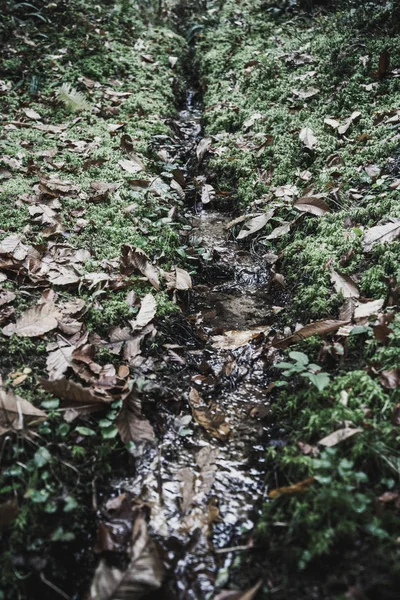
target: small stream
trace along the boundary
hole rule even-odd
[[[190,218],[194,233],[211,259],[202,269],[201,280],[195,281],[187,309],[187,318],[201,344],[176,347],[172,350],[182,359],[181,369],[175,367],[172,385],[176,386],[173,407],[167,403],[157,405],[157,421],[164,423],[157,447],[138,450],[135,475],[115,482],[114,490],[125,491],[151,507],[149,530],[163,549],[169,577],[166,586],[168,598],[199,600],[212,598],[216,590],[229,584],[229,569],[241,554],[249,551],[253,542],[252,534],[266,492],[264,462],[269,433],[263,421],[268,409],[266,390],[269,384],[265,340],[273,320],[273,309],[269,292],[270,278],[267,266],[263,261],[230,239],[224,225],[233,217],[219,208],[218,193],[214,202],[203,206],[193,196],[194,190],[190,183],[192,177],[206,176],[205,172],[194,172],[196,146],[201,138],[201,110],[194,91],[188,91],[186,108],[180,112],[175,128],[179,131],[178,155],[188,181],[187,193],[193,206]],[[232,330],[246,331],[256,327],[253,341],[236,347],[236,342],[226,344],[225,332]],[[205,427],[199,424],[204,417],[206,421]],[[171,386],[171,373],[167,384]]]

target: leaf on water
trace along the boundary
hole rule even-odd
[[[310,196],[306,196],[300,198],[294,202],[293,207],[294,208],[302,212],[307,212],[316,216],[323,216],[330,211],[329,207],[323,199],[321,198]]]
[[[115,424],[118,430],[123,443],[134,442],[155,443],[155,434],[153,428],[148,420],[142,415],[141,408],[141,403],[136,391],[132,390],[124,399],[122,407],[116,419]]]
[[[253,587],[248,590],[244,592],[240,592],[227,590],[223,590],[216,595],[214,600],[253,600],[260,588],[263,582],[260,579]]]
[[[134,248],[128,244],[122,245],[122,253],[121,264],[123,271],[127,276],[137,271],[141,272],[146,277],[156,290],[158,291],[160,286],[158,276],[158,270],[151,264],[149,259],[145,252],[138,248]]]
[[[316,147],[317,143],[317,139],[314,134],[311,128],[307,127],[304,127],[300,132],[299,137],[302,142],[303,142],[304,146],[311,150],[312,150]]]
[[[191,408],[193,416],[197,423],[206,430],[209,434],[218,439],[224,441],[230,435],[230,426],[226,423],[224,414],[215,414],[215,411],[209,410],[195,388],[191,388],[189,395],[189,404]]]
[[[136,319],[130,322],[133,329],[143,328],[152,321],[156,314],[157,308],[156,300],[153,295],[149,293],[142,300],[140,309]]]
[[[361,303],[355,308],[354,315],[354,319],[356,320],[368,317],[372,315],[376,315],[382,308],[385,301],[384,299],[380,299],[365,303]]]
[[[41,423],[47,418],[47,414],[42,410],[37,408],[28,401],[10,391],[5,391],[0,389],[0,433],[4,433],[11,430],[21,430],[25,427],[33,426]]]
[[[357,286],[351,278],[347,275],[342,275],[336,271],[332,269],[331,274],[331,281],[333,284],[337,293],[342,293],[344,298],[359,298],[360,294]]]
[[[269,498],[275,498],[281,495],[292,495],[306,492],[311,485],[316,481],[315,477],[310,477],[290,486],[286,486],[275,489],[268,493]]]
[[[205,155],[211,146],[212,140],[211,138],[203,138],[199,143],[197,146],[196,150],[196,154],[198,161],[199,165],[201,163]]]
[[[140,171],[144,170],[144,166],[142,162],[138,159],[134,160],[129,160],[126,159],[118,161],[118,164],[126,171],[131,174],[140,172]]]
[[[37,337],[55,329],[58,325],[58,321],[57,319],[60,315],[59,309],[52,302],[46,303],[32,307],[23,313],[17,320],[15,324],[10,324],[3,328],[2,333],[7,336],[16,335],[22,337]]]
[[[393,369],[391,370],[385,370],[380,373],[379,379],[382,386],[388,389],[397,389],[400,385],[400,369]]]
[[[208,184],[203,184],[201,188],[201,200],[202,204],[207,204],[213,200],[214,200],[215,196],[215,192],[214,187]]]
[[[280,340],[272,340],[272,346],[279,348],[285,348],[292,344],[308,338],[314,335],[324,335],[335,332],[341,327],[348,324],[350,321],[328,320],[322,320],[310,324],[298,330],[292,335]]]
[[[344,427],[344,428],[335,431],[324,438],[317,443],[326,447],[332,447],[349,438],[358,433],[362,432],[363,430],[359,428]]]
[[[291,226],[293,222],[286,222],[274,229],[269,235],[264,238],[266,239],[276,239],[290,232]]]
[[[265,213],[252,218],[248,221],[239,233],[236,239],[243,239],[255,233],[260,230],[268,223],[275,213],[275,209],[271,209]]]
[[[396,219],[394,222],[390,222],[384,225],[380,225],[372,227],[365,232],[363,243],[363,250],[366,252],[370,252],[375,244],[389,243],[395,239],[400,236],[400,219]]]
[[[250,329],[248,330],[230,330],[221,335],[212,336],[212,346],[217,349],[234,350],[247,344],[251,341],[258,338],[262,335],[267,333],[271,328],[260,327]]]
[[[138,600],[161,587],[165,573],[162,561],[156,546],[148,532],[145,508],[137,507],[135,512],[129,556],[129,563],[125,571],[109,565],[105,559],[101,560],[95,572],[90,591],[90,600]]]

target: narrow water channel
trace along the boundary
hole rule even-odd
[[[268,434],[262,420],[268,408],[265,390],[269,384],[263,340],[268,333],[273,312],[269,296],[269,275],[265,262],[230,239],[225,226],[233,216],[219,206],[218,191],[213,202],[204,206],[195,197],[194,178],[207,178],[207,168],[196,166],[196,149],[201,139],[201,106],[194,91],[189,89],[186,105],[176,121],[177,138],[175,148],[187,181],[188,210],[193,235],[197,237],[210,259],[202,268],[202,275],[195,279],[186,313],[188,324],[199,343],[171,348],[182,360],[181,368],[176,369],[172,384],[175,388],[175,405],[163,404],[157,406],[157,421],[164,423],[157,447],[137,449],[135,476],[115,482],[115,490],[127,492],[150,507],[150,532],[164,550],[169,569],[168,598],[202,600],[211,598],[217,589],[228,585],[230,568],[240,555],[249,551],[252,546],[252,535],[265,493],[265,474],[263,466]],[[171,386],[171,374],[167,384]]]

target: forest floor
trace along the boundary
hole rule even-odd
[[[244,1],[97,2],[78,0],[37,1],[30,4],[6,1],[1,26],[0,100],[2,125],[0,137],[0,494],[1,600],[66,598],[93,600],[152,599],[397,600],[399,587],[400,465],[400,261],[400,37],[393,3],[315,4]]]

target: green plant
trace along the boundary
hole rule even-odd
[[[285,377],[290,377],[297,374],[310,380],[313,385],[316,386],[319,391],[323,391],[330,383],[330,378],[328,374],[322,371],[320,366],[309,362],[309,359],[307,355],[301,352],[291,351],[293,352],[289,352],[289,356],[292,360],[292,362],[282,362],[275,365],[277,368],[281,369]],[[282,384],[287,382],[280,382]]]
[[[68,84],[64,83],[58,91],[57,89],[57,101],[63,104],[68,109],[73,112],[88,110],[90,110],[91,106],[85,98],[82,93],[78,91],[74,88]]]

